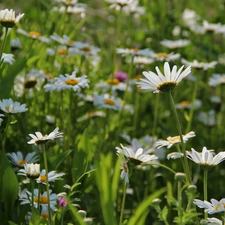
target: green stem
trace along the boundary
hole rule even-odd
[[[206,202],[208,198],[207,189],[208,174],[208,170],[206,169],[204,169],[204,174],[203,183],[204,195],[204,199]],[[204,213],[204,218],[207,219],[208,218],[208,214],[206,213]]]
[[[127,186],[126,182],[124,182],[124,186],[123,193],[122,203],[120,215],[120,220],[119,225],[122,225],[123,221],[123,217],[125,204],[126,194],[126,190]]]
[[[183,136],[181,127],[178,116],[174,102],[171,91],[169,89],[169,96],[172,109],[175,116],[178,132],[179,133],[182,147],[182,152],[184,155],[184,171],[186,175],[187,182],[190,184],[191,182],[190,172],[188,163],[186,155],[185,146],[183,139]]]
[[[178,211],[179,221],[179,225],[183,225],[182,219],[183,215],[182,202],[182,192],[181,181],[178,181],[177,197],[178,201]]]
[[[38,207],[38,212],[41,213],[40,205],[40,201],[41,187],[41,183],[39,183],[38,186],[38,205],[37,209]]]
[[[3,134],[1,134],[2,144],[2,150],[5,154],[5,145],[7,137],[7,133],[10,122],[10,117],[11,116],[7,115],[6,122],[6,126],[4,130]]]
[[[48,172],[47,157],[45,145],[43,145],[43,152],[44,162],[46,178],[46,187],[48,202],[48,211],[49,221],[51,221],[51,215],[50,202],[49,187],[48,176]]]
[[[8,29],[10,28],[6,27],[5,30],[5,34],[2,45],[0,52],[0,68],[1,68],[3,61],[4,60],[1,60],[5,45],[7,37]]]
[[[31,186],[32,200],[32,216],[31,217],[33,221],[34,218],[34,179],[31,179]]]

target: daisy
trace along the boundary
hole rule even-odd
[[[50,199],[47,198],[47,192],[41,193],[40,196],[40,200],[39,202],[41,206],[46,207],[47,207],[49,201],[50,203],[50,208],[54,211],[55,209],[56,201],[58,198],[57,194],[52,193],[52,190],[49,190]],[[27,192],[21,194],[20,197],[21,203],[20,203],[21,205],[28,204],[32,205],[31,198],[32,200],[32,193],[28,191],[25,191]],[[34,189],[34,207],[38,208],[38,189]]]
[[[135,0],[130,3],[132,4],[129,4],[123,7],[122,10],[125,14],[134,16],[135,18],[139,18],[140,15],[144,15],[145,13],[145,8],[143,7],[138,6],[138,2],[139,4],[138,0]]]
[[[124,180],[125,183],[129,183],[129,178],[128,174],[129,176],[129,171],[127,161],[125,160],[122,161],[121,170],[122,168],[121,175],[120,176],[122,180]]]
[[[111,8],[116,9],[114,10],[119,11],[124,7],[129,5],[133,2],[135,1],[133,0],[107,0],[105,1],[111,4],[110,7]]]
[[[190,44],[190,41],[185,39],[180,39],[178,40],[173,40],[175,41],[169,40],[164,40],[160,42],[160,44],[170,49],[174,49],[184,47]]]
[[[133,61],[133,63],[137,65],[137,64],[140,65],[147,65],[152,64],[155,60],[149,57],[143,56],[134,56]]]
[[[56,171],[50,171],[48,174],[48,182],[55,182],[57,180],[62,179],[60,178],[66,174],[64,173],[56,173]],[[46,171],[43,169],[41,172],[39,177],[38,178],[37,180],[36,178],[37,183],[41,183],[46,185]]]
[[[78,122],[80,122],[84,120],[86,120],[90,118],[99,117],[106,117],[106,113],[101,111],[92,111],[88,112],[84,115],[78,118],[77,119]]]
[[[152,52],[150,55],[150,57],[151,57],[157,60],[162,61],[169,61],[178,60],[176,59],[180,58],[180,54],[175,54],[172,52],[168,54],[166,53],[161,53],[163,52],[156,53]]]
[[[143,74],[145,77],[144,79],[140,79],[140,82],[137,82],[137,83],[141,89],[154,91],[153,92],[153,93],[157,93],[164,92],[171,90],[176,87],[181,80],[188,75],[191,71],[191,69],[189,65],[183,72],[181,72],[184,66],[182,66],[177,72],[177,65],[173,66],[172,71],[170,69],[169,63],[165,61],[164,66],[164,73],[165,75],[162,74],[158,67],[156,67],[157,74],[151,71],[144,71]]]
[[[157,148],[161,148],[162,147],[167,146],[168,149],[172,147],[173,145],[177,143],[181,143],[180,136],[176,136],[172,137],[170,136],[166,139],[168,140],[159,140],[155,143],[155,147]],[[197,136],[194,134],[196,133],[192,131],[184,135],[182,135],[183,139],[183,142],[186,143],[188,139]]]
[[[16,39],[12,39],[10,42],[11,49],[13,50],[20,49],[22,47],[21,44],[20,40],[17,38]]]
[[[169,153],[167,156],[168,161],[170,159],[176,159],[181,158],[185,155],[183,153],[179,152],[171,152],[173,153]]]
[[[204,20],[203,23],[203,27],[205,31],[210,32],[217,32],[219,29],[220,31],[221,25],[220,23],[214,24],[216,23],[209,23],[208,21]]]
[[[59,91],[67,89],[71,89],[77,92],[81,92],[81,88],[89,87],[89,80],[88,80],[86,75],[82,75],[81,77],[76,77],[76,73],[75,70],[72,74],[72,75],[67,74],[63,75],[58,76],[60,77],[55,77],[52,82],[44,86],[44,88],[46,92],[51,91],[49,92],[55,91],[53,90]]]
[[[117,110],[121,109],[121,104],[119,100],[120,99],[117,99],[112,96],[111,97],[107,94],[103,94],[99,95],[95,93],[94,96],[94,105],[98,107],[99,108],[105,108]]]
[[[137,56],[150,56],[148,55],[152,54],[153,51],[149,49],[145,49],[131,48],[124,48],[126,49],[121,48],[117,48],[117,54],[121,54],[122,56],[126,55]]]
[[[22,153],[19,150],[18,152],[8,153],[6,154],[12,164],[18,167],[22,167],[26,164],[35,163],[38,161],[39,161],[39,156],[35,154],[37,153],[35,152],[29,153],[24,157]]]
[[[209,85],[211,86],[215,86],[214,87],[218,85],[223,84],[225,83],[225,74],[213,74],[211,78],[210,76],[209,83]]]
[[[153,161],[158,159],[158,157],[154,155],[151,155],[143,153],[144,150],[141,148],[140,148],[136,150],[132,149],[128,147],[124,147],[121,143],[121,149],[120,147],[116,147],[118,156],[119,155],[122,154],[126,159],[135,165],[139,165],[143,163],[149,163]]]
[[[216,126],[214,125],[218,124],[218,120],[217,120],[215,111],[213,109],[211,110],[207,111],[209,112],[200,112],[198,115],[198,119],[203,123],[208,126]]]
[[[205,201],[207,200],[202,201],[198,199],[195,199],[193,203],[199,207],[199,208],[203,208],[205,209],[204,211],[209,214],[219,213],[220,212],[224,212],[225,210],[225,198],[224,198],[219,201],[218,201],[215,199],[211,199],[211,202]]]
[[[49,37],[51,38],[51,39],[63,45],[70,46],[74,46],[74,41],[70,39],[67,35],[63,35],[63,37],[61,37],[57,34],[55,33]]]
[[[6,113],[13,114],[25,112],[29,109],[27,107],[26,109],[26,104],[22,104],[22,105],[18,102],[13,102],[11,98],[7,99],[3,99],[1,102],[0,100],[0,109]]]
[[[55,0],[55,2],[60,3],[67,5],[76,5],[78,1],[76,0]]]
[[[13,54],[9,54],[3,53],[1,58],[0,61],[3,61],[4,63],[8,63],[12,65],[15,61],[14,56]]]
[[[202,152],[198,152],[193,148],[191,148],[191,151],[186,151],[187,158],[188,158],[197,164],[201,166],[206,169],[209,169],[217,165],[223,161],[225,160],[225,151],[219,152],[219,153],[215,155],[214,152],[214,150],[209,150],[205,147],[203,147]]]
[[[183,11],[182,18],[183,22],[186,26],[191,27],[195,26],[197,24],[197,20],[200,18],[198,14],[197,16],[197,13],[193,10],[187,8]]]
[[[51,43],[51,39],[44,36],[42,36],[42,34],[36,31],[32,31],[28,32],[20,28],[18,30],[17,28],[17,33],[21,34],[25,36],[36,40],[40,40],[42,42],[49,44]]]
[[[44,135],[43,137],[42,133],[38,132],[35,132],[35,136],[34,134],[29,134],[29,135],[32,139],[27,143],[30,144],[42,144],[50,140],[53,140],[57,138],[63,137],[63,133],[57,131],[60,129],[58,128],[59,127],[55,128],[55,130],[48,135]]]
[[[24,13],[20,14],[16,16],[15,15],[15,11],[11,9],[10,10],[8,9],[3,9],[5,10],[0,10],[0,21],[1,25],[5,27],[10,28],[14,27],[20,20],[24,15]]]
[[[191,103],[193,102],[187,101],[183,101],[177,104],[176,103],[176,108],[181,109],[191,109],[193,104],[194,109],[195,109],[199,108],[202,104],[202,102],[200,100],[196,99],[195,101],[194,99],[194,104]]]
[[[25,164],[24,167],[24,171],[27,177],[27,178],[31,179],[35,179],[39,177],[40,175],[40,164],[36,164],[30,163],[32,164]]]
[[[0,114],[0,127],[1,126],[3,119],[1,117],[4,117],[4,114]]]
[[[191,66],[193,68],[207,70],[211,68],[216,68],[214,67],[218,64],[216,63],[218,62],[214,61],[208,63],[202,62],[198,62],[200,61],[195,60],[192,62],[190,62],[184,59],[181,59],[181,62],[186,65],[189,66]]]

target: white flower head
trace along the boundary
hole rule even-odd
[[[185,155],[183,153],[179,152],[171,152],[173,153],[169,153],[167,156],[168,161],[170,159],[176,159],[181,158]]]
[[[125,183],[129,183],[129,176],[128,175],[129,171],[128,167],[127,160],[123,159],[121,167],[122,171],[121,170],[121,175],[120,176],[122,180],[124,180]]]
[[[139,165],[143,163],[151,163],[153,161],[157,160],[158,158],[157,156],[153,155],[146,154],[144,153],[142,148],[138,148],[137,150],[132,149],[128,147],[124,147],[121,143],[121,149],[120,147],[116,147],[118,156],[119,155],[122,154],[128,161],[135,165]]]
[[[3,53],[1,58],[0,61],[3,61],[4,63],[8,63],[12,65],[15,61],[14,56],[13,54],[9,54]]]
[[[6,113],[13,114],[25,112],[29,109],[27,107],[26,109],[26,104],[21,104],[18,102],[13,102],[11,98],[7,99],[3,99],[1,102],[0,100],[0,109]]]
[[[182,72],[181,72],[184,66],[182,66],[177,72],[177,67],[175,64],[171,70],[168,62],[164,62],[164,76],[162,73],[159,69],[160,68],[156,67],[157,74],[151,71],[144,71],[143,74],[146,78],[140,79],[140,82],[137,82],[138,86],[142,89],[146,90],[150,90],[154,93],[166,92],[170,90],[171,90],[177,86],[179,82],[191,72],[191,67],[189,66]]]
[[[213,151],[214,150],[209,150],[205,147],[203,147],[202,152],[198,152],[194,150],[196,149],[191,148],[191,151],[186,151],[187,158],[188,158],[193,161],[197,164],[206,169],[209,169],[217,165],[223,161],[225,160],[225,152],[219,152],[219,153],[215,155]]]
[[[207,218],[208,224],[215,225],[221,225],[224,223],[222,221],[216,218]]]
[[[225,198],[224,198],[219,201],[218,201],[215,199],[211,199],[211,202],[209,202],[205,200],[204,201],[197,199],[195,199],[193,203],[199,207],[200,208],[204,208],[206,213],[211,214],[222,212],[224,212],[225,210]]]
[[[49,141],[49,140],[53,140],[57,138],[63,137],[63,133],[59,132],[58,133],[59,129],[58,127],[56,128],[55,129],[55,130],[48,135],[42,135],[42,133],[40,132],[35,132],[35,136],[34,134],[29,134],[29,135],[32,139],[27,143],[30,144],[43,144]]]
[[[50,171],[48,174],[48,182],[55,182],[57,180],[62,179],[60,178],[66,174],[64,173],[56,173],[56,171]],[[39,177],[36,179],[37,183],[41,183],[46,185],[46,171],[44,170],[42,170]]]
[[[0,22],[2,25],[2,26],[10,28],[15,26],[20,20],[24,15],[24,13],[20,14],[16,16],[15,15],[15,11],[11,9],[10,10],[8,9],[3,9],[5,10],[0,10]]]
[[[36,164],[35,162],[35,164],[31,163],[32,164],[25,164],[24,167],[25,173],[27,177],[27,178],[34,179],[38,178],[40,175],[40,164]]]
[[[162,147],[167,146],[168,149],[172,147],[173,145],[177,143],[181,143],[181,141],[180,136],[175,136],[173,137],[168,137],[167,140],[159,140],[155,143],[155,147],[157,148],[161,148]],[[184,143],[186,143],[188,139],[197,136],[194,134],[196,133],[192,131],[184,135],[182,135]]]

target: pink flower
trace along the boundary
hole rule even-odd
[[[121,82],[124,82],[127,78],[127,74],[121,71],[119,71],[113,76],[116,78]]]

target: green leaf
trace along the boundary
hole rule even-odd
[[[7,167],[4,172],[2,186],[2,197],[4,204],[7,218],[10,219],[11,219],[12,215],[14,214],[12,213],[14,204],[16,199],[17,199],[19,187],[18,181],[16,176],[12,168],[8,167]]]
[[[15,222],[9,221],[8,220],[8,224],[11,225],[18,225],[14,223]]]
[[[73,150],[67,150],[67,151],[60,153],[55,156],[51,157],[49,160],[51,164],[54,169],[57,169],[59,166],[72,151]]]
[[[130,219],[128,225],[140,225],[144,224],[146,216],[147,216],[148,212],[147,208],[149,207],[152,201],[156,198],[157,198],[161,195],[166,191],[166,188],[164,187],[155,192],[144,200],[135,211],[133,215]]]
[[[0,94],[0,98],[8,98],[12,89],[14,82],[14,80],[17,74],[25,67],[27,59],[26,58],[23,58],[19,59],[10,67],[5,76],[1,78],[0,83],[0,90],[1,90]]]

